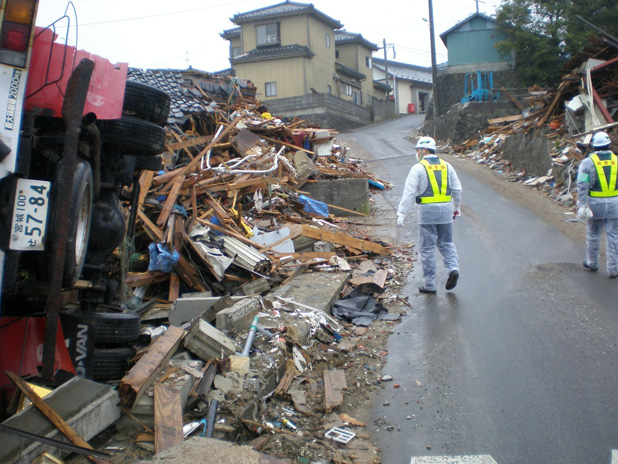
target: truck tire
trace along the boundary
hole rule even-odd
[[[161,154],[164,150],[166,133],[163,128],[153,123],[139,119],[130,117],[125,117],[115,120],[105,120],[100,122],[101,140],[104,146],[117,151],[124,155],[149,156],[153,156]]]
[[[92,376],[94,380],[114,380],[121,379],[129,369],[130,361],[136,354],[136,350],[129,346],[120,346],[118,347],[95,348],[93,351],[93,374]]]
[[[169,115],[171,98],[168,94],[152,86],[139,82],[128,80],[126,84],[123,106],[123,115],[145,120],[161,126],[165,126]]]
[[[82,323],[94,328],[94,339],[95,343],[104,344],[120,344],[134,342],[139,338],[141,327],[141,317],[138,313],[128,312],[107,312],[103,311],[87,312],[77,310],[65,313],[64,317],[68,320],[72,320],[77,324]]]
[[[92,171],[89,163],[80,159],[76,164],[71,195],[71,206],[68,217],[69,225],[68,238],[66,246],[63,275],[63,287],[72,287],[80,277],[85,261],[90,231],[93,202],[93,182]],[[55,239],[53,232],[56,228],[56,224],[61,220],[61,212],[52,206],[53,210],[51,223],[52,229],[51,240],[47,246],[48,250],[52,250],[52,244]],[[53,184],[58,185],[62,180],[58,178],[59,168]],[[54,201],[52,205],[57,205],[57,188],[54,192]],[[51,253],[48,253],[48,268],[51,263]]]

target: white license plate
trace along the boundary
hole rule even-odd
[[[51,182],[25,179],[18,179],[13,213],[11,238],[9,248],[13,250],[43,250],[46,230],[47,216],[50,197],[50,192]]]

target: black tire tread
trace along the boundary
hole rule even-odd
[[[149,156],[153,156],[161,154],[164,150],[166,134],[165,129],[153,123],[139,119],[130,117],[125,117],[115,120],[105,120],[100,122],[101,139],[104,145],[112,148],[120,152],[124,155]]]
[[[94,380],[112,380],[121,379],[126,373],[129,368],[130,359],[136,355],[136,350],[132,347],[126,346],[117,347],[95,348],[93,351],[93,372],[92,376]]]
[[[126,85],[123,106],[123,114],[128,116],[145,120],[161,126],[165,126],[169,115],[171,98],[168,94],[150,85],[135,81],[127,80]]]

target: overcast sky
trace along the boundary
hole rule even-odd
[[[77,47],[106,58],[113,62],[126,62],[132,67],[152,69],[184,69],[190,66],[208,72],[219,71],[230,67],[228,59],[228,42],[219,36],[222,31],[236,27],[230,20],[234,15],[280,3],[276,0],[75,0],[69,3],[65,0],[41,0],[36,25],[47,26],[65,14],[70,18],[69,42],[74,45],[77,31]],[[318,10],[343,24],[346,31],[360,34],[369,41],[381,47],[385,39],[389,60],[424,66],[431,66],[428,0],[385,0],[370,3],[350,0],[314,0],[299,3],[312,3]],[[437,63],[446,61],[447,53],[439,35],[477,10],[477,0],[433,0]],[[478,1],[479,12],[492,15],[499,4],[499,0]],[[67,34],[67,19],[58,23],[58,32],[63,39]],[[373,55],[378,58],[385,58],[381,49]]]

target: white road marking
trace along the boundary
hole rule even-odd
[[[618,450],[612,450],[611,453],[611,464],[618,464]]]
[[[412,458],[410,464],[497,464],[495,460],[489,455],[470,455],[466,456],[437,456],[415,457]],[[612,462],[612,464],[618,464],[617,460],[616,463]]]

